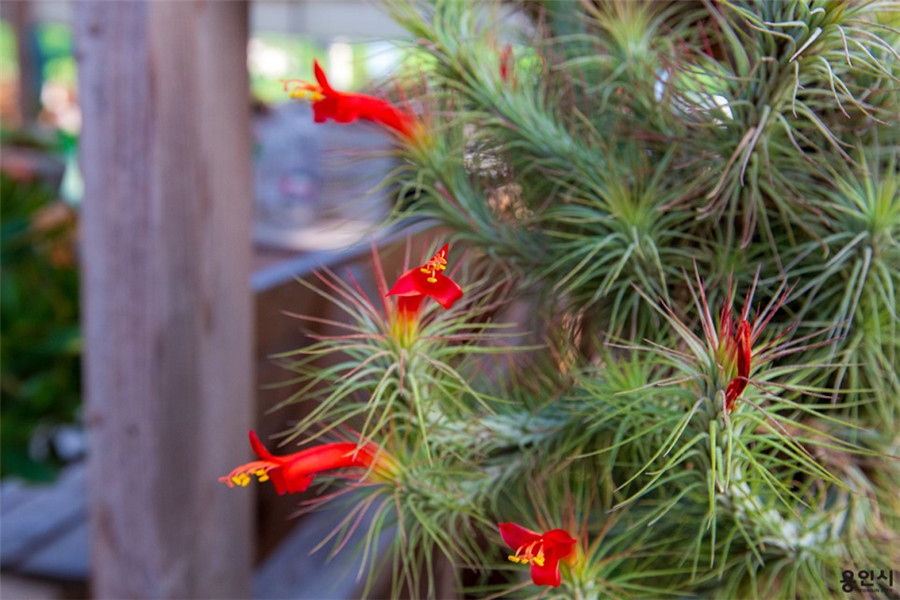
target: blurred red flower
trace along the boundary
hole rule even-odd
[[[509,81],[513,66],[513,59],[512,48],[510,44],[506,44],[499,54],[499,70],[502,81],[507,82]]]
[[[316,60],[314,63],[315,83],[294,79],[284,81],[285,90],[289,91],[291,98],[311,99],[315,122],[319,123],[332,119],[339,123],[349,123],[361,119],[376,123],[393,131],[410,140],[415,139],[421,130],[421,125],[411,114],[385,100],[370,95],[341,92],[331,87],[324,71]]]

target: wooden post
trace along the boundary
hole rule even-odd
[[[83,113],[81,156],[85,187],[82,234],[86,362],[87,419],[90,445],[88,482],[92,536],[92,587],[96,598],[249,598],[252,555],[251,491],[227,488],[216,480],[249,457],[247,434],[253,415],[252,352],[252,298],[250,288],[251,161],[248,76],[246,70],[248,4],[235,1],[115,2],[97,1],[75,3],[80,102]]]
[[[22,0],[17,2],[13,2],[8,6],[10,14],[10,21],[16,38],[17,61],[19,70],[18,77],[18,105],[20,125],[26,125],[34,121],[37,115],[40,104],[40,96],[42,80],[42,75],[39,70],[38,58],[33,15],[33,7],[30,0]]]

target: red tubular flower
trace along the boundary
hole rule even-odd
[[[354,443],[329,443],[283,456],[274,456],[263,446],[254,432],[249,432],[251,447],[259,459],[239,466],[226,476],[219,479],[230,487],[235,485],[246,486],[251,480],[250,474],[257,476],[260,483],[271,479],[278,494],[304,492],[311,484],[316,474],[325,471],[346,468],[358,468],[372,471],[377,476],[389,476],[392,471],[391,461],[379,447],[373,444],[361,447]]]
[[[361,119],[376,123],[398,133],[405,138],[411,140],[417,137],[421,129],[420,123],[409,113],[384,100],[369,95],[340,92],[331,87],[324,71],[316,60],[314,62],[315,84],[301,80],[290,80],[284,81],[285,90],[290,92],[291,98],[311,99],[315,122],[319,123],[332,119],[339,123],[349,123]]]
[[[783,304],[790,298],[794,288],[786,283],[780,285],[767,304],[758,306],[751,316],[754,295],[759,283],[759,268],[746,295],[741,310],[736,314],[733,307],[733,282],[729,276],[727,291],[717,319],[711,310],[704,283],[695,264],[696,286],[688,284],[700,316],[703,337],[693,333],[668,304],[662,301],[660,311],[691,350],[687,356],[681,350],[653,349],[657,354],[681,361],[688,356],[693,364],[684,366],[691,378],[702,381],[697,391],[707,400],[715,400],[715,410],[721,412],[724,419],[735,408],[737,401],[750,386],[761,388],[763,383],[752,378],[753,371],[775,359],[830,343],[835,340],[827,340],[813,344],[802,344],[809,336],[789,342],[780,342],[796,326],[796,321],[787,325],[764,344],[758,343],[765,330]],[[675,379],[668,384],[676,384]]]
[[[719,361],[729,379],[725,391],[725,412],[730,413],[737,400],[748,386],[750,376],[754,363],[767,362],[766,352],[788,333],[792,326],[787,328],[756,353],[752,352],[754,345],[775,313],[786,300],[793,288],[784,289],[772,299],[766,307],[751,320],[750,312],[758,281],[758,272],[753,285],[748,291],[739,317],[736,320],[732,313],[732,297],[730,291],[721,309],[717,332],[711,332],[712,339],[717,341]],[[705,293],[701,293],[705,313],[708,310],[705,297]],[[711,331],[713,327],[711,322],[707,326]]]
[[[726,388],[726,413],[731,411],[735,401],[743,392],[747,385],[750,372],[752,356],[752,328],[750,323],[742,317],[728,342],[736,356],[736,366],[737,374],[728,384]]]
[[[576,541],[563,529],[554,529],[541,534],[530,530],[513,523],[502,523],[498,526],[502,538],[506,544],[515,549],[515,554],[508,557],[512,562],[524,564],[531,564],[531,577],[534,585],[547,585],[555,587],[559,586],[561,582],[561,577],[558,565],[559,561],[567,558],[573,553]]]
[[[736,322],[732,312],[732,301],[730,293],[721,309],[718,326],[719,354],[722,365],[725,370],[726,376],[730,377],[726,387],[725,394],[726,400],[725,407],[726,413],[731,411],[737,398],[743,393],[747,386],[752,362],[752,324],[746,320],[746,316],[743,312]]]
[[[398,306],[400,315],[407,321],[414,320],[417,316],[421,304],[425,297],[431,297],[446,309],[451,308],[454,303],[462,297],[463,292],[459,285],[442,273],[447,267],[447,258],[449,244],[445,244],[432,258],[419,268],[412,269],[400,276],[392,288],[385,294],[398,296]]]
[[[499,54],[499,70],[501,78],[503,82],[508,82],[509,80],[512,69],[512,49],[510,44],[506,44]]]

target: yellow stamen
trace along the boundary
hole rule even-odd
[[[231,479],[234,484],[244,487],[248,485],[251,479],[246,473],[241,473],[234,475]]]
[[[525,545],[518,548],[515,555],[508,556],[509,560],[515,563],[526,564],[533,563],[540,567],[544,567],[546,560],[543,549],[543,539],[539,539],[529,544]],[[537,553],[533,553],[533,549],[537,546],[538,550]]]
[[[427,279],[427,283],[437,283],[436,274],[437,272],[446,270],[447,266],[447,261],[444,253],[438,253],[421,268],[421,272],[431,275]]]
[[[298,99],[307,99],[313,102],[326,98],[320,85],[297,79],[291,79],[282,81],[285,91],[288,91],[291,98]]]
[[[256,476],[259,482],[264,482],[270,479],[268,475],[268,470],[264,468],[260,468],[252,471],[252,474]],[[248,479],[249,481],[249,476]]]
[[[252,481],[252,476],[256,476],[260,482],[264,482],[270,479],[268,472],[277,465],[263,464],[262,460],[242,466],[235,470],[225,478],[220,479],[225,482],[231,487],[235,485],[245,487]]]
[[[435,276],[437,269],[423,267],[419,270],[422,272],[430,275],[426,280],[427,282],[436,284],[437,280]]]
[[[290,97],[293,99],[307,99],[313,102],[321,101],[325,96],[320,92],[312,90],[300,89],[295,89],[290,91]]]

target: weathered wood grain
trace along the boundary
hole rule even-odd
[[[83,114],[81,156],[85,185],[83,236],[87,417],[90,440],[88,487],[91,524],[93,596],[100,598],[248,598],[252,550],[250,513],[252,494],[232,493],[216,479],[249,457],[245,439],[253,415],[252,362],[253,341],[250,269],[251,175],[248,82],[246,70],[247,10],[246,2],[92,2],[75,3],[80,102]]]

